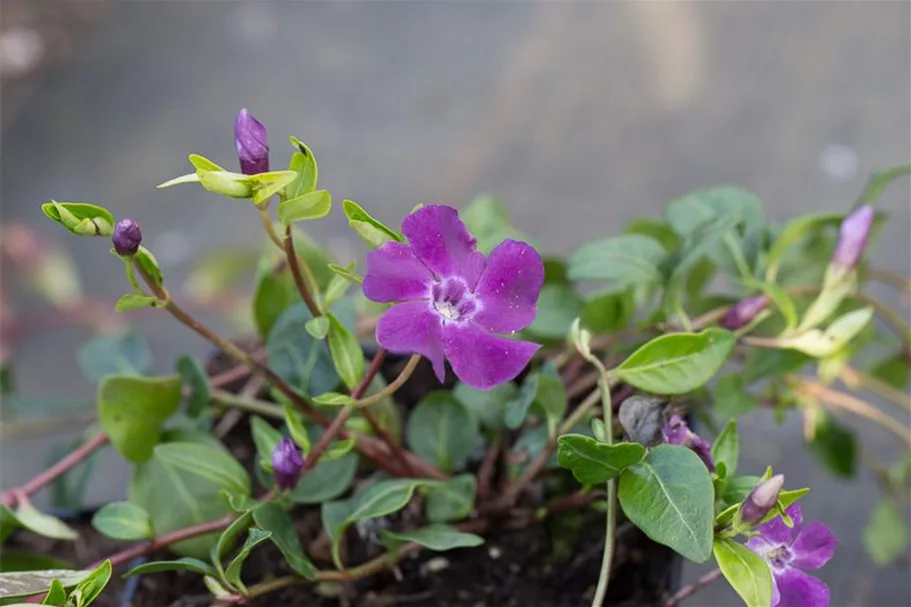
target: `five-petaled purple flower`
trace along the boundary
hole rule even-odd
[[[242,174],[249,175],[269,172],[269,148],[266,128],[244,107],[237,115],[234,134],[236,150],[239,160]]]
[[[866,247],[869,234],[875,215],[874,209],[869,205],[863,205],[855,210],[845,218],[840,227],[839,236],[832,260],[833,265],[845,271],[853,269],[860,259]]]
[[[446,206],[424,206],[404,219],[402,230],[409,244],[390,241],[368,255],[363,291],[367,298],[376,302],[401,302],[387,310],[377,325],[376,338],[381,346],[394,353],[417,353],[429,359],[438,378],[445,379],[444,359],[448,359],[456,376],[470,386],[484,391],[515,378],[526,366],[540,345],[501,337],[497,333],[513,333],[527,327],[535,319],[537,302],[544,278],[543,262],[539,254],[527,243],[506,239],[486,257],[476,250],[476,241],[459,218],[457,210]]]
[[[715,466],[711,451],[711,445],[697,434],[691,431],[683,417],[678,414],[672,414],[666,423],[662,431],[665,443],[684,446],[689,448],[696,453],[705,464],[710,472],[715,472]]]
[[[299,449],[292,439],[286,437],[281,439],[275,448],[272,454],[272,463],[273,471],[276,483],[280,489],[285,490],[293,489],[296,486],[305,462]]]
[[[777,517],[755,528],[761,535],[748,539],[747,546],[768,561],[772,574],[772,607],[827,607],[829,603],[829,591],[827,585],[817,578],[807,574],[802,570],[815,570],[826,564],[834,554],[837,538],[826,525],[815,521],[803,526],[801,508],[796,503],[786,509],[794,524],[793,528],[788,528],[781,517]]]

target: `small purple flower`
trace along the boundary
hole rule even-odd
[[[769,300],[765,294],[746,298],[737,303],[726,312],[719,322],[720,326],[732,331],[739,329],[747,325],[754,320],[759,313],[765,308]]]
[[[780,516],[773,519],[756,528],[760,535],[749,539],[746,546],[767,560],[772,572],[772,607],[827,607],[829,603],[829,589],[820,579],[806,574],[803,570],[815,570],[826,564],[834,555],[837,538],[826,525],[815,521],[803,526],[801,507],[793,503],[786,511],[794,523],[793,528],[788,528]]]
[[[248,175],[269,172],[269,148],[266,128],[245,108],[238,113],[235,124],[235,145],[242,173]]]
[[[832,260],[832,264],[845,271],[853,269],[865,251],[869,234],[875,215],[874,209],[868,205],[863,205],[847,216],[841,224],[838,241],[836,245]]]
[[[368,254],[363,293],[374,302],[401,302],[386,311],[377,325],[376,338],[381,346],[394,353],[417,353],[429,359],[438,378],[443,381],[445,377],[444,359],[448,359],[455,373],[463,382],[476,389],[485,390],[513,379],[524,369],[540,345],[501,337],[496,333],[513,333],[527,327],[535,319],[537,299],[543,284],[544,270],[541,256],[527,243],[506,239],[486,257],[476,250],[476,242],[452,207],[432,205],[422,207],[404,219],[402,230],[409,244],[391,241]]]
[[[304,465],[304,460],[298,447],[290,438],[285,437],[280,440],[273,452],[272,457],[272,463],[275,480],[279,488],[283,490],[288,490],[293,489],[296,485],[300,476],[301,471]]]
[[[112,240],[115,251],[120,255],[124,256],[136,254],[141,244],[142,236],[139,223],[131,219],[123,219],[116,224],[112,235]]]
[[[664,442],[668,444],[679,445],[687,447],[696,453],[705,464],[710,472],[715,472],[715,466],[713,458],[711,454],[711,445],[695,433],[691,431],[683,417],[678,414],[672,414],[668,420],[663,429]]]
[[[776,504],[784,482],[784,476],[780,474],[772,477],[758,484],[750,493],[741,505],[740,516],[741,521],[750,525],[758,523]]]

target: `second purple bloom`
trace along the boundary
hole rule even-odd
[[[537,315],[537,300],[544,281],[544,267],[540,255],[528,243],[505,240],[486,257],[476,250],[476,241],[459,218],[457,210],[446,206],[425,206],[408,216],[401,227],[408,243],[388,242],[368,255],[363,290],[366,297],[375,302],[400,302],[384,313],[377,326],[376,339],[381,346],[394,353],[417,353],[429,359],[438,378],[442,381],[445,376],[445,359],[449,360],[455,374],[472,388],[485,390],[513,379],[524,369],[540,346],[534,343],[510,339],[496,335],[515,333],[531,324]]]

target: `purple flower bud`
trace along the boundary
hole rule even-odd
[[[304,460],[299,449],[291,439],[286,437],[280,440],[272,454],[272,463],[275,480],[279,488],[283,490],[289,490],[294,488],[297,483],[304,464]]]
[[[685,420],[678,414],[672,414],[668,420],[663,429],[664,442],[668,444],[679,445],[687,447],[696,453],[705,464],[710,472],[715,472],[715,467],[709,443],[690,430]]]
[[[740,519],[745,523],[752,525],[758,523],[774,507],[778,500],[779,494],[783,486],[784,480],[783,475],[778,474],[760,483],[754,488],[741,505],[740,514]]]
[[[875,210],[870,205],[863,205],[847,216],[841,225],[838,239],[832,259],[832,264],[846,271],[854,268],[865,250],[871,226],[875,216]]]
[[[263,173],[269,171],[269,148],[266,128],[258,121],[244,108],[238,113],[235,124],[235,143],[242,173],[248,175]]]
[[[115,226],[112,236],[113,245],[115,250],[118,254],[123,256],[132,255],[136,253],[141,243],[142,237],[141,231],[139,223],[131,219],[122,219]]]
[[[769,300],[765,294],[746,298],[737,303],[726,312],[719,322],[720,326],[732,331],[739,329],[747,325],[754,320],[759,313],[765,308]]]

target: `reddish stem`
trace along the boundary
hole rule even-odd
[[[284,237],[284,250],[286,254],[290,271],[299,292],[313,317],[316,318],[322,315],[307,286],[301,271],[300,262],[295,250],[292,231],[290,224],[286,229]]]

